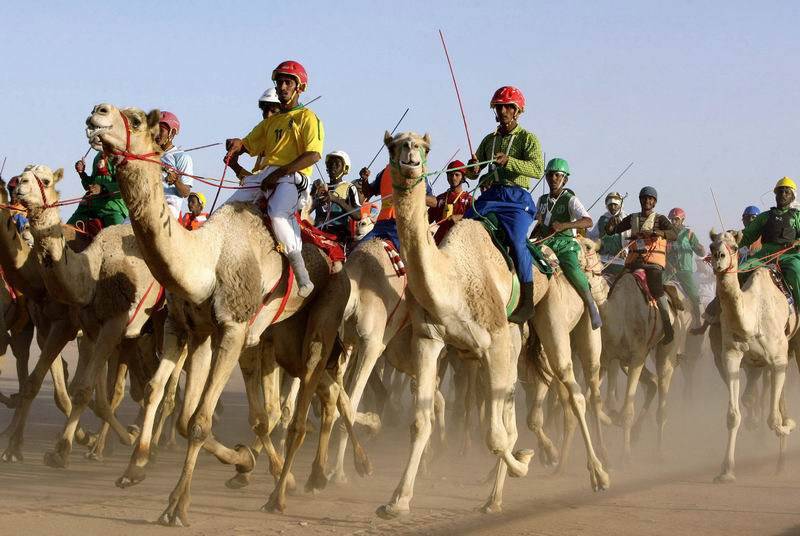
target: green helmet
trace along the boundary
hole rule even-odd
[[[548,163],[546,167],[545,172],[562,172],[569,177],[569,166],[566,160],[559,158],[552,158]]]

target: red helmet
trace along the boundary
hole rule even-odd
[[[308,82],[308,77],[306,71],[300,63],[290,60],[282,62],[273,70],[271,79],[275,82],[277,75],[281,74],[293,77],[298,83],[300,92],[301,91],[305,90]]]
[[[496,90],[490,102],[490,107],[492,108],[497,105],[510,104],[516,105],[520,112],[524,112],[525,104],[525,98],[522,92],[518,88],[511,86],[504,86]]]
[[[685,211],[681,208],[676,207],[676,208],[671,209],[668,215],[669,219],[678,218],[685,219],[686,215]]]
[[[170,129],[174,129],[176,133],[180,131],[180,122],[175,114],[167,111],[162,111],[160,117],[160,123],[165,124]]]
[[[7,184],[7,189],[12,190],[16,189],[19,183],[19,176],[14,176],[9,180]]]
[[[450,162],[447,167],[447,171],[448,173],[452,170],[461,172],[463,176],[464,172],[465,164],[459,160],[455,160],[451,162]]]

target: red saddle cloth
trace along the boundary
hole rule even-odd
[[[655,301],[654,297],[652,295],[647,282],[645,270],[638,269],[631,272],[636,282],[644,297],[648,302]]]
[[[101,219],[94,218],[87,221],[81,220],[77,221],[75,227],[78,231],[87,235],[92,240],[101,232],[103,228],[103,224]]]
[[[296,217],[300,225],[302,242],[307,243],[311,243],[320,249],[330,258],[332,262],[343,262],[346,258],[344,249],[336,240],[336,236],[321,230],[299,217],[299,212]]]

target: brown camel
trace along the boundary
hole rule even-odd
[[[18,396],[10,400],[16,411],[8,428],[10,434],[8,445],[0,458],[5,462],[19,462],[23,460],[22,447],[26,422],[32,404],[49,369],[53,380],[56,405],[67,417],[72,412],[72,404],[67,389],[64,363],[59,354],[67,343],[75,338],[79,329],[76,310],[52,298],[44,285],[40,264],[30,245],[21,237],[12,218],[15,212],[3,207],[0,211],[0,264],[6,282],[25,296],[31,320],[35,328],[40,355],[32,372],[28,374]],[[79,250],[86,246],[86,241],[76,236],[74,229],[68,228],[63,231],[69,247]],[[78,427],[74,436],[79,443],[89,445],[95,440]],[[0,203],[7,206],[9,200],[6,188],[0,188]],[[85,345],[78,343],[79,354],[83,355]]]
[[[716,233],[712,230],[710,234],[711,242],[711,264],[717,280],[717,296],[720,306],[721,352],[725,377],[729,393],[727,421],[728,431],[728,440],[720,474],[714,479],[718,483],[735,482],[735,445],[741,418],[739,407],[740,370],[743,360],[754,366],[767,367],[771,373],[770,400],[767,423],[780,440],[779,467],[782,462],[786,445],[786,438],[796,426],[795,421],[788,416],[782,400],[789,352],[793,351],[797,356],[800,349],[800,337],[796,337],[798,321],[794,308],[789,305],[784,295],[773,282],[768,268],[757,268],[744,285],[740,286],[737,269],[738,263],[738,246],[736,238],[730,232]]]
[[[20,201],[27,209],[36,254],[40,261],[42,278],[51,296],[64,303],[78,307],[80,325],[90,347],[88,361],[80,367],[72,387],[73,408],[54,451],[45,454],[45,462],[52,467],[67,467],[75,431],[81,415],[91,399],[93,387],[97,386],[97,395],[93,409],[100,418],[108,422],[123,442],[130,445],[135,438],[115,417],[114,409],[121,401],[121,390],[116,389],[110,406],[107,393],[106,370],[111,355],[117,352],[125,354],[135,352],[133,344],[159,301],[161,290],[142,259],[130,226],[122,225],[108,227],[98,234],[87,248],[77,253],[66,247],[58,207],[53,205],[59,198],[56,186],[64,174],[61,169],[54,172],[47,166],[33,165],[27,167],[20,177],[17,191]],[[113,378],[120,379],[115,369]]]
[[[239,472],[250,472],[256,460],[248,447],[228,448],[216,441],[211,431],[211,415],[246,342],[257,342],[268,325],[291,317],[313,299],[299,297],[297,286],[284,276],[284,258],[254,205],[242,203],[227,204],[219,209],[202,228],[189,232],[177,224],[166,206],[160,174],[160,162],[151,158],[160,152],[155,142],[160,114],[156,109],[147,114],[137,109],[120,110],[108,103],[95,107],[87,122],[87,135],[93,145],[117,156],[120,161],[117,178],[121,193],[129,209],[133,230],[143,257],[154,276],[168,291],[169,316],[166,323],[162,361],[150,384],[147,408],[141,437],[128,468],[117,484],[124,487],[141,481],[148,458],[155,411],[163,394],[164,386],[178,360],[184,340],[188,339],[189,368],[182,411],[178,423],[179,431],[188,438],[188,448],[182,474],[159,521],[165,525],[187,524],[191,480],[199,450],[204,447],[223,462],[236,465]],[[328,259],[316,248],[306,245],[303,251],[306,266],[316,287],[322,287],[332,270]],[[263,443],[269,443],[268,426],[255,427]],[[215,359],[212,366],[212,336],[214,340]]]

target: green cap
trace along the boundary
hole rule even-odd
[[[563,172],[567,177],[570,173],[569,170],[569,166],[566,160],[561,158],[552,158],[548,163],[546,167],[545,172]]]

